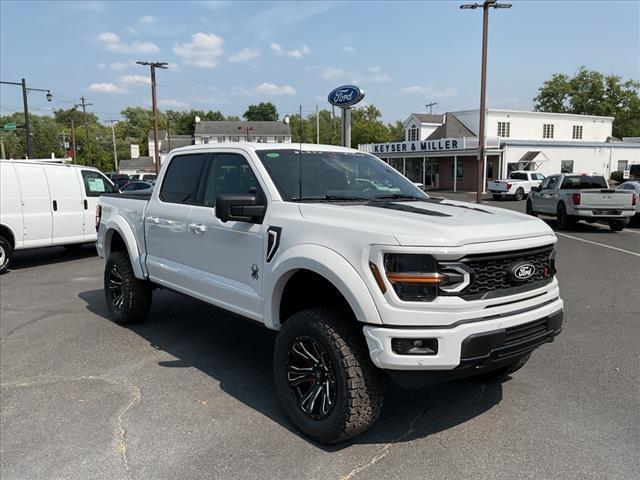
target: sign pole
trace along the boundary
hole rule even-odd
[[[351,110],[350,106],[345,108],[341,108],[342,112],[342,126],[341,145],[350,149],[351,145]]]

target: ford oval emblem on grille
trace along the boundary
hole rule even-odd
[[[513,280],[521,282],[525,281],[529,279],[534,275],[536,270],[534,265],[529,263],[521,263],[514,266],[511,271],[511,275]]]

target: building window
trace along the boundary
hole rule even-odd
[[[572,137],[574,139],[582,139],[583,137],[583,126],[579,125],[575,125],[573,126]]]
[[[463,165],[461,162],[457,162],[456,168],[457,167],[456,177],[459,178],[463,178]],[[452,162],[450,172],[450,178],[453,178],[454,174],[454,165]]]
[[[573,173],[573,167],[574,161],[572,160],[562,160],[561,163],[561,173],[565,174],[568,173]]]
[[[230,137],[229,137],[231,142],[238,142],[240,141],[240,137],[234,136]]]
[[[554,137],[554,124],[543,124],[543,138],[546,139],[553,139]]]
[[[419,129],[414,125],[412,125],[412,126],[409,130],[408,140],[411,141],[415,141],[419,140]]]
[[[210,138],[208,137],[203,137],[203,142],[204,144],[208,144],[210,140]]]
[[[498,122],[498,128],[497,133],[498,137],[510,137],[510,122]]]
[[[624,172],[628,167],[628,160],[619,160],[617,163],[617,170],[620,171]]]

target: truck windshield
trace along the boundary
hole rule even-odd
[[[565,177],[561,185],[561,189],[597,189],[608,188],[605,179],[601,176],[596,176],[583,175],[579,176],[569,176]]]
[[[509,179],[526,180],[527,180],[527,175],[526,173],[516,172],[511,172],[509,175]]]
[[[256,152],[276,186],[284,201],[331,201],[401,199],[429,198],[426,194],[393,168],[372,155],[356,152],[339,152],[284,149],[260,150]]]

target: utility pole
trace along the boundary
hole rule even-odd
[[[437,105],[437,102],[432,102],[427,104],[426,103],[425,107],[430,109],[429,110],[430,114],[434,113],[432,111],[433,106]]]
[[[0,81],[0,84],[5,84],[21,86],[23,95],[23,103],[25,123],[24,127],[25,131],[27,154],[27,158],[32,158],[32,150],[29,119],[28,106],[28,100],[27,96],[29,91],[37,91],[46,92],[46,97],[47,101],[51,102],[53,97],[49,89],[45,89],[27,88],[25,79],[24,78],[19,82]]]
[[[73,163],[76,164],[77,162],[76,158],[77,156],[76,144],[75,139],[75,128],[73,116],[72,114],[71,119],[71,139],[72,145]]]
[[[319,108],[317,104],[316,107],[316,144],[318,144],[320,143],[319,124]]]
[[[116,146],[115,128],[114,126],[115,122],[118,122],[115,120],[108,120],[111,124],[112,138],[113,150],[114,162],[115,170],[117,173],[118,169],[117,151]]]
[[[149,62],[137,61],[136,63],[140,65],[148,66],[150,67],[152,98],[152,115],[154,139],[154,159],[156,174],[159,174],[160,166],[160,158],[158,136],[158,131],[157,118],[158,114],[157,109],[156,86],[155,68],[168,69],[168,62]]]
[[[485,127],[486,107],[486,77],[487,61],[488,39],[488,28],[489,8],[511,8],[512,4],[499,4],[494,0],[487,0],[480,4],[476,3],[459,5],[461,9],[472,9],[483,8],[482,53],[481,82],[479,122],[478,149],[478,159],[476,193],[476,201],[478,204],[482,203],[482,193],[484,190],[484,177],[486,170],[486,155],[485,151],[486,141]]]
[[[89,140],[89,134],[86,107],[92,105],[92,103],[86,103],[86,99],[82,96],[81,98],[81,102],[80,106],[82,106],[83,112],[83,118],[85,133],[85,149],[87,157],[88,165],[91,165],[91,161],[89,151],[90,153]]]
[[[166,121],[167,123],[167,130],[166,128],[167,136],[167,146],[169,153],[171,150],[171,143],[170,124],[170,120],[168,116],[167,117]]]

